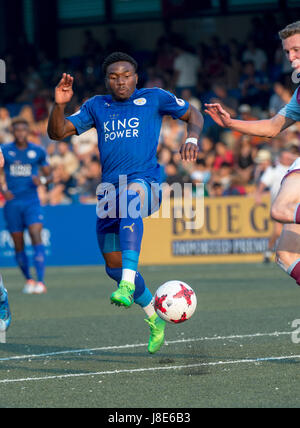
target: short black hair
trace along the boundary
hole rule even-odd
[[[135,69],[135,73],[137,71],[138,65],[134,58],[127,54],[122,52],[114,52],[105,58],[101,68],[105,76],[106,75],[107,69],[111,64],[121,61],[125,61],[131,63]]]

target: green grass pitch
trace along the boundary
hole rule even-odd
[[[260,407],[300,407],[300,343],[294,343],[298,333],[291,323],[300,317],[300,290],[292,279],[273,264],[226,264],[220,265],[151,266],[140,269],[152,293],[166,280],[179,279],[191,285],[197,294],[198,306],[194,316],[183,324],[166,326],[166,343],[156,355],[147,354],[148,330],[143,311],[136,305],[127,310],[110,305],[109,297],[115,285],[105,274],[103,266],[47,268],[48,295],[28,296],[22,294],[23,281],[18,269],[2,269],[1,273],[8,288],[13,321],[6,338],[6,343],[0,344],[0,407],[40,407],[155,408]]]

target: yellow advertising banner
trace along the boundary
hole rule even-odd
[[[140,261],[142,265],[163,264],[217,263],[236,262],[255,262],[262,261],[262,254],[267,248],[272,229],[272,222],[270,216],[270,199],[267,194],[260,205],[255,204],[254,198],[249,196],[240,196],[203,199],[203,204],[198,205],[198,211],[201,212],[197,221],[197,228],[191,228],[191,219],[186,217],[187,209],[181,216],[180,201],[177,207],[177,200],[170,201],[170,215],[166,219],[162,214],[162,207],[157,218],[150,217],[144,220],[144,234]],[[197,205],[194,198],[191,208],[195,209]]]

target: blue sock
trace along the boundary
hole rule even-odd
[[[152,298],[152,294],[146,286],[144,280],[142,276],[139,272],[136,273],[135,282],[135,286],[136,286],[134,294],[134,302],[142,307],[144,307],[151,303]],[[122,275],[122,268],[110,268],[106,266],[106,271],[109,277],[110,277],[119,283],[121,281]]]
[[[28,265],[28,259],[26,254],[25,251],[20,251],[22,252],[16,252],[15,255],[16,261],[26,279],[28,280],[31,279],[29,263]]]
[[[39,282],[43,282],[44,280],[45,266],[45,252],[43,243],[38,245],[33,245],[34,251],[34,264],[36,271],[37,275],[37,279]]]
[[[123,269],[129,269],[134,271],[138,271],[138,263],[143,233],[143,221],[140,212],[141,203],[139,194],[136,192],[128,190],[129,191],[124,191],[120,199],[121,214],[123,217],[121,218],[119,235],[120,239],[120,244],[122,255],[122,265]]]

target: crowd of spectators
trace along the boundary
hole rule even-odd
[[[40,196],[43,204],[95,203],[95,188],[101,179],[101,169],[97,147],[97,134],[93,129],[83,135],[71,137],[67,142],[55,142],[50,140],[47,134],[47,123],[53,99],[53,90],[64,71],[74,75],[74,97],[68,108],[68,113],[74,113],[89,96],[106,93],[101,67],[104,57],[113,51],[125,51],[135,57],[139,64],[139,87],[161,87],[187,100],[203,113],[203,104],[209,102],[218,102],[235,118],[253,120],[271,117],[290,100],[295,88],[291,80],[291,67],[283,51],[278,35],[279,27],[271,14],[263,19],[257,17],[252,20],[252,29],[244,41],[232,39],[225,43],[215,34],[208,43],[199,42],[192,45],[186,44],[183,35],[167,34],[159,38],[154,52],[136,51],[124,41],[119,40],[115,31],[111,29],[106,47],[89,30],[83,33],[82,56],[54,61],[43,52],[34,52],[33,47],[27,46],[26,56],[21,57],[5,52],[7,83],[0,88],[1,105],[0,112],[0,144],[13,140],[10,131],[10,120],[17,115],[25,117],[31,125],[30,141],[41,145],[47,150],[53,171],[53,182],[47,187],[40,187]],[[217,126],[208,116],[204,114],[205,120],[203,133],[199,143],[199,155],[195,164],[181,162],[178,150],[186,137],[185,124],[179,120],[174,120],[169,117],[164,118],[158,148],[158,160],[161,166],[162,180],[167,183],[193,183],[196,192],[197,183],[204,183],[206,196],[244,195],[252,192],[264,170],[269,166],[276,163],[281,150],[286,147],[298,155],[300,139],[300,124],[295,124],[272,140],[244,135]]]

